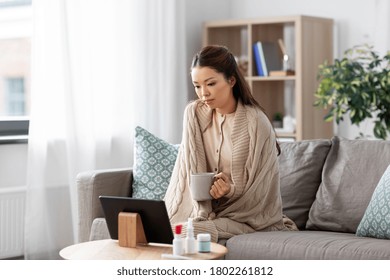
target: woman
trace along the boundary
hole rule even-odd
[[[235,235],[264,230],[284,230],[295,224],[286,218],[287,228],[283,220],[281,196],[279,186],[279,174],[277,157],[280,150],[271,124],[259,105],[252,96],[249,87],[239,69],[234,57],[225,46],[207,46],[194,56],[191,69],[191,78],[199,99],[188,104],[184,113],[182,142],[165,199],[168,211],[172,224],[185,223],[189,217],[193,218],[194,232],[210,232],[213,241],[229,238]],[[213,201],[194,202],[189,191],[189,178],[191,173],[216,172],[215,181],[210,191]]]

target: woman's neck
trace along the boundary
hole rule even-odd
[[[237,102],[235,98],[234,97],[231,103],[230,101],[228,105],[222,108],[216,108],[216,112],[222,115],[234,113],[236,111],[237,107]]]

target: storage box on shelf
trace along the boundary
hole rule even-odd
[[[254,96],[265,110],[270,119],[277,113],[292,117],[295,121],[293,131],[278,130],[277,134],[280,139],[290,139],[297,140],[323,138],[331,138],[333,134],[332,122],[325,122],[323,118],[327,112],[322,109],[313,106],[315,99],[314,94],[318,84],[317,76],[318,66],[326,60],[333,61],[333,19],[305,16],[285,16],[280,17],[235,20],[209,21],[204,23],[203,41],[204,45],[218,44],[227,46],[236,57],[252,90]],[[257,41],[278,43],[279,38],[285,43],[288,56],[289,69],[295,73],[284,76],[258,76],[253,50],[253,46]]]

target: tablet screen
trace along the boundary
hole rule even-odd
[[[99,198],[101,202],[106,220],[111,239],[118,239],[118,216],[120,212],[128,212],[137,213],[140,215],[144,229],[147,242],[151,243],[159,243],[172,244],[173,234],[171,226],[164,201],[158,200],[153,200],[137,199],[129,197],[105,196],[100,196]]]

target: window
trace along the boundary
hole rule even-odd
[[[29,5],[31,4],[31,0],[0,0],[0,7],[11,7],[19,5]]]
[[[0,0],[0,143],[26,142],[28,133],[29,121],[30,95],[30,62],[31,42],[32,18],[31,0]]]
[[[15,38],[13,39],[0,39],[0,118],[6,116],[29,116],[29,97],[30,93],[29,89],[30,67],[30,38]]]
[[[26,115],[25,100],[24,77],[19,77],[17,78],[6,78],[5,99],[5,106],[6,110],[5,113],[10,116],[22,116]]]

